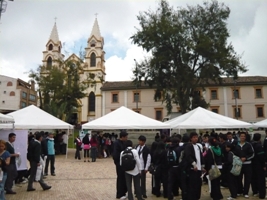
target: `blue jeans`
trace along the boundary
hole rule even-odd
[[[5,189],[5,184],[7,177],[7,173],[4,172],[3,177],[1,182],[0,180],[0,200],[5,200],[5,190],[4,187]]]

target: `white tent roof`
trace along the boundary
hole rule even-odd
[[[101,130],[110,129],[166,129],[170,128],[170,126],[159,121],[150,118],[138,113],[123,106],[121,106],[121,107],[97,119],[82,125],[83,130],[84,129],[92,129],[90,130],[99,129],[103,129]]]
[[[8,115],[13,117],[15,121],[15,129],[73,129],[73,126],[55,117],[48,113],[33,105],[24,108],[13,112],[8,114]]]
[[[248,128],[253,126],[252,124],[238,120],[227,117],[213,112],[200,107],[197,108],[187,113],[177,117],[169,121],[165,122],[165,123],[170,125],[172,129],[183,129],[194,128],[198,129],[213,128]]]
[[[11,116],[5,115],[1,113],[0,114],[0,123],[14,123],[14,118]]]
[[[253,124],[254,126],[259,127],[267,127],[267,119],[266,119],[264,120],[263,120]]]

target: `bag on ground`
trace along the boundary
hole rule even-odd
[[[121,161],[121,166],[124,171],[129,171],[134,169],[136,165],[136,159],[135,161],[134,156],[131,150],[132,149],[127,149],[123,151]]]
[[[241,159],[237,156],[233,154],[233,162],[232,166],[233,164],[231,171],[229,172],[236,176],[239,176],[242,168],[242,163]]]

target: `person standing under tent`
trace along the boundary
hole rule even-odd
[[[81,160],[80,151],[82,147],[80,146],[82,146],[82,142],[79,136],[77,135],[74,141],[75,146],[76,148],[75,155],[75,159]]]
[[[10,133],[8,137],[8,141],[6,144],[6,149],[10,154],[10,164],[6,167],[7,173],[7,177],[5,185],[6,190],[6,194],[15,194],[17,193],[12,190],[13,183],[15,179],[16,178],[18,173],[17,172],[16,162],[16,158],[19,157],[19,154],[15,153],[14,143],[16,139],[16,134],[14,133]]]
[[[82,144],[83,142],[84,157],[84,162],[86,162],[86,157],[88,160],[88,162],[90,162],[89,157],[89,151],[91,147],[90,144],[89,135],[88,133],[83,137]]]
[[[53,134],[51,131],[48,135],[47,140],[47,157],[45,165],[45,176],[49,175],[48,174],[48,169],[49,163],[50,161],[50,172],[52,176],[53,176],[57,175],[55,173],[55,145],[54,141]]]

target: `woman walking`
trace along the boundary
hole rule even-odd
[[[86,157],[88,160],[88,162],[90,162],[89,158],[89,154],[90,146],[89,134],[87,133],[84,137],[82,141],[83,145],[84,153],[84,162],[86,162]]]

